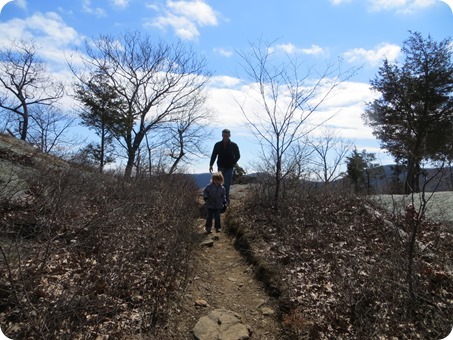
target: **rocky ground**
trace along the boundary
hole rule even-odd
[[[204,235],[204,220],[200,218],[197,230],[200,241],[194,257],[193,271],[190,275],[190,282],[185,293],[179,303],[177,309],[180,313],[175,313],[167,326],[166,335],[176,339],[192,339],[197,338],[205,340],[210,339],[279,339],[280,325],[278,320],[276,303],[266,293],[261,283],[256,280],[251,267],[234,247],[234,238],[223,232]],[[238,203],[241,193],[237,188],[232,197],[232,203],[231,210]]]

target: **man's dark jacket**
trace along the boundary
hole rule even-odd
[[[210,166],[213,166],[216,158],[218,157],[217,162],[217,166],[220,168],[233,168],[240,158],[240,154],[238,146],[236,143],[229,141],[224,145],[223,139],[222,141],[217,142],[214,146],[212,153],[210,162]]]

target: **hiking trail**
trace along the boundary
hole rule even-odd
[[[204,231],[205,219],[199,219],[197,223],[197,236],[200,240],[199,245],[194,253],[192,270],[189,274],[189,283],[178,304],[178,314],[172,316],[167,329],[169,335],[173,335],[179,339],[198,339],[203,340],[226,339],[230,340],[239,339],[277,339],[280,329],[280,325],[278,321],[278,309],[274,300],[268,296],[262,284],[254,276],[253,269],[234,246],[234,238],[225,233],[224,215],[222,215],[222,232],[205,235]],[[231,194],[231,210],[239,203],[244,194],[242,186],[233,186]]]

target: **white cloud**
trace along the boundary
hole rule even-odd
[[[315,55],[323,54],[325,51],[324,49],[317,45],[312,45],[310,48],[306,49],[302,49],[302,51],[304,54]]]
[[[198,0],[194,1],[168,1],[164,9],[161,9],[154,5],[148,6],[149,8],[162,11],[163,15],[159,16],[155,19],[149,20],[151,21],[147,24],[164,30],[168,27],[172,28],[177,36],[183,39],[190,40],[194,40],[200,35],[199,31],[199,27],[208,26],[215,26],[218,24],[217,13],[207,4],[203,1]]]
[[[285,43],[287,44],[282,44],[276,45],[275,49],[277,49],[283,51],[288,54],[300,53],[308,55],[319,55],[325,53],[325,50],[319,46],[314,44],[309,48],[299,48],[294,45],[295,44],[289,43]]]
[[[366,103],[370,102],[379,95],[372,91],[368,83],[356,82],[344,82],[337,89],[334,95],[325,100],[313,114],[307,123],[307,128],[314,127],[324,123],[328,125],[339,132],[342,137],[353,140],[362,139],[374,139],[371,128],[366,127],[362,119],[362,115],[364,112]],[[250,119],[259,120],[263,111],[263,107],[261,99],[256,96],[256,84],[251,83],[246,84],[239,79],[225,76],[219,76],[213,78],[210,83],[208,93],[208,104],[215,109],[217,118],[216,123],[220,126],[229,126],[245,134],[247,133],[246,121],[241,110],[241,106]],[[320,91],[318,99],[314,98],[315,103],[323,95]],[[285,98],[279,98],[280,103],[284,103]]]
[[[16,5],[17,6],[22,9],[26,9],[27,8],[27,4],[26,0],[15,0],[14,2]]]
[[[113,6],[121,8],[124,8],[128,6],[129,2],[129,0],[113,0]]]
[[[333,95],[329,97],[320,105],[316,111],[310,118],[310,124],[315,127],[323,123],[338,131],[343,138],[347,138],[352,140],[361,138],[370,139],[374,138],[371,129],[365,126],[361,116],[365,109],[365,104],[376,98],[377,94],[371,90],[368,83],[354,82],[344,82],[338,87]],[[314,98],[314,102],[319,101],[319,98]],[[320,97],[324,94],[320,92]]]
[[[288,44],[280,44],[276,46],[276,48],[281,50],[285,52],[286,53],[291,54],[295,52],[296,48],[296,46],[291,43],[286,43]]]
[[[242,98],[244,94],[240,91],[227,88],[211,88],[208,90],[207,105],[212,108],[213,108],[216,114],[213,123],[219,126],[228,126],[234,130],[238,130],[243,127],[244,129],[245,119],[241,112],[238,104],[236,103],[235,98]]]
[[[21,9],[26,10],[27,8],[27,4],[26,0],[1,0],[0,3],[0,15],[5,5],[11,6],[15,6],[20,8]]]
[[[330,2],[334,5],[339,5],[343,3],[349,3],[353,0],[330,0]]]
[[[6,22],[0,23],[0,46],[10,46],[12,40],[16,40],[33,41],[39,49],[38,54],[45,59],[50,61],[53,66],[66,64],[65,57],[65,51],[69,51],[72,47],[80,44],[83,38],[71,27],[66,25],[58,14],[54,12],[42,13],[37,12],[32,16],[26,19],[13,19]]]
[[[417,10],[423,9],[431,6],[435,4],[438,0],[368,0],[371,7],[371,10],[376,11],[396,11],[397,13],[406,14],[412,13]]]
[[[215,77],[211,77],[209,83],[211,87],[215,87],[216,88],[220,87],[227,88],[233,88],[240,84],[242,81],[238,78],[233,77],[229,76],[213,76]]]
[[[390,10],[398,8],[401,8],[407,5],[408,0],[368,0],[371,6],[372,10],[378,11],[385,10]]]
[[[149,3],[150,4],[146,4],[145,7],[156,11],[159,11],[159,6],[157,4],[153,4]]]
[[[213,110],[215,117],[211,124],[214,128],[220,130],[228,126],[233,132],[234,138],[239,144],[244,155],[241,166],[252,166],[259,158],[259,141],[250,128],[242,112],[241,107],[251,120],[256,121],[258,125],[262,122],[260,118],[263,108],[260,98],[256,96],[256,84],[250,83],[244,83],[241,79],[224,76],[219,76],[211,79],[208,90],[207,103]],[[310,134],[313,138],[322,130],[317,126],[323,122],[336,132],[340,136],[346,140],[351,140],[361,150],[365,149],[369,152],[375,152],[380,156],[382,152],[379,148],[376,139],[372,134],[372,129],[364,124],[362,117],[366,103],[375,99],[378,94],[372,91],[368,83],[362,82],[345,82],[340,85],[335,94],[323,103],[310,118],[310,122],[303,123],[307,129],[313,128]]]
[[[83,0],[82,4],[82,8],[85,13],[94,15],[98,17],[102,17],[106,16],[105,10],[99,7],[93,8],[91,5],[91,0]]]
[[[229,57],[228,58],[232,56],[233,55],[233,51],[231,50],[226,49],[222,48],[214,48],[213,50],[214,52],[219,54],[225,57]]]
[[[344,56],[347,61],[351,63],[366,63],[374,67],[379,65],[383,59],[387,58],[390,62],[394,62],[400,54],[401,47],[395,44],[384,43],[379,45],[373,50],[367,50],[362,48],[358,48],[345,52]]]
[[[199,36],[199,32],[196,25],[191,21],[187,18],[182,16],[177,16],[173,14],[167,14],[166,16],[162,16],[155,19],[150,25],[158,28],[164,30],[168,27],[170,27],[174,30],[176,35],[181,38],[187,40],[191,40],[195,39]]]
[[[218,24],[217,17],[214,10],[208,5],[202,1],[168,1],[168,7],[172,10],[178,15],[183,16],[195,22],[200,25],[212,25],[214,26]]]

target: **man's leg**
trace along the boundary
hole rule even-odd
[[[224,178],[224,185],[226,192],[226,196],[227,204],[230,204],[230,200],[229,196],[230,188],[232,181],[233,176],[234,168],[220,168],[219,166],[218,171],[222,172],[222,174]]]

